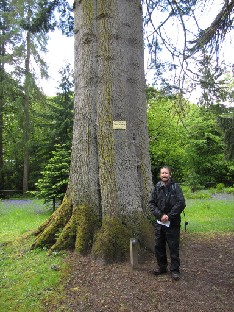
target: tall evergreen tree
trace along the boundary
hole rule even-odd
[[[38,96],[41,97],[40,93],[36,85],[37,72],[40,72],[41,76],[47,76],[47,67],[42,57],[42,52],[46,52],[47,38],[47,33],[51,30],[58,26],[62,29],[63,33],[71,34],[73,27],[73,21],[69,4],[64,0],[39,0],[35,1],[27,0],[2,0],[0,6],[0,30],[1,34],[0,39],[0,78],[1,82],[0,87],[0,162],[1,166],[0,183],[0,189],[4,188],[3,178],[4,166],[9,164],[3,161],[3,150],[6,151],[6,146],[4,149],[2,137],[4,112],[10,96],[6,95],[6,89],[10,93],[15,94],[14,90],[9,91],[12,84],[8,84],[8,78],[4,73],[6,64],[8,69],[22,87],[23,95],[19,99],[21,102],[21,110],[16,116],[19,120],[19,128],[23,130],[22,136],[17,139],[21,141],[20,149],[23,149],[24,159],[23,161],[24,165],[19,167],[22,174],[22,187],[25,193],[28,189],[29,179],[30,155],[32,148],[33,119],[31,116],[32,110],[32,106]],[[55,14],[56,10],[60,13],[57,17]]]
[[[72,142],[73,117],[74,95],[74,74],[70,67],[70,64],[68,64],[63,68],[59,70],[60,77],[60,81],[57,95],[53,99],[54,104],[53,109],[53,117],[55,121],[52,130],[53,140],[54,144],[62,144],[66,145],[70,150]]]
[[[64,196],[69,170],[66,169],[70,167],[70,156],[72,140],[74,92],[73,93],[74,81],[73,72],[70,68],[69,64],[60,70],[60,74],[61,78],[57,95],[46,100],[47,112],[41,107],[42,111],[37,107],[35,115],[38,115],[35,119],[35,129],[37,129],[35,133],[34,152],[38,155],[40,155],[41,162],[37,165],[37,159],[34,160],[34,182],[36,176],[38,176],[37,172],[39,169],[41,173],[37,185],[37,190],[39,187],[39,197],[43,198],[47,201],[49,201],[53,198],[60,198],[62,193]],[[42,135],[38,136],[38,132],[43,132]],[[56,185],[52,185],[54,181],[56,181]],[[48,165],[50,169],[48,173]],[[59,181],[60,178],[61,184]]]
[[[75,31],[75,50],[76,50],[74,123],[71,168],[68,189],[63,203],[49,221],[41,227],[35,246],[40,246],[45,243],[54,245],[53,248],[74,247],[81,251],[89,247],[93,237],[86,237],[86,233],[93,233],[95,227],[93,223],[95,218],[101,217],[103,226],[100,230],[96,246],[100,243],[102,235],[109,235],[101,231],[105,228],[110,231],[112,222],[119,224],[121,230],[116,235],[116,242],[127,231],[122,223],[123,219],[130,215],[136,219],[137,214],[147,210],[147,205],[151,184],[151,179],[148,149],[148,138],[146,124],[146,112],[144,66],[143,43],[142,9],[138,0],[132,2],[119,1],[107,1],[94,3],[94,1],[76,2],[75,16],[76,20]],[[102,250],[97,249],[97,253],[108,255],[108,247],[116,250],[116,246],[107,246],[104,241]],[[59,228],[64,227],[58,241],[53,240]],[[129,235],[122,238],[128,244]],[[120,249],[116,254],[123,254]],[[120,128],[115,129],[116,123]],[[51,230],[47,231],[47,224]],[[84,220],[81,225],[80,218]]]
[[[8,89],[8,77],[5,71],[5,65],[12,62],[12,56],[10,51],[12,51],[14,43],[18,41],[17,27],[13,21],[16,15],[16,11],[14,9],[10,0],[3,0],[0,4],[0,189],[4,189],[4,163],[3,161],[4,157],[3,134],[4,128],[3,123],[5,102],[6,94],[7,94],[6,89]]]
[[[22,66],[18,67],[19,76],[23,78],[24,81],[23,86],[24,91],[23,106],[23,133],[22,142],[24,159],[23,172],[23,193],[28,192],[29,182],[30,159],[32,123],[31,122],[31,112],[32,90],[37,88],[35,83],[36,77],[33,71],[32,61],[34,60],[39,67],[42,75],[46,73],[46,65],[39,53],[40,52],[46,51],[46,46],[47,40],[45,31],[38,24],[38,28],[32,27],[34,23],[34,17],[40,9],[40,2],[28,0],[22,2],[18,0],[19,10],[19,21],[22,28],[21,32],[22,34],[22,38],[19,46],[21,49],[21,55],[18,56]]]

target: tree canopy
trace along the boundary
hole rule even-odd
[[[165,88],[171,92],[189,93],[196,89],[200,84],[200,73],[196,63],[203,60],[209,55],[213,61],[209,64],[215,69],[216,73],[225,72],[225,60],[221,56],[224,44],[230,45],[228,36],[233,29],[233,24],[234,14],[233,10],[234,4],[234,0],[224,1],[216,1],[210,0],[206,1],[194,0],[195,1],[145,0],[145,13],[144,22],[145,26],[146,48],[150,54],[150,60],[148,64],[148,70],[154,69],[154,84],[160,88]],[[229,71],[232,69],[229,63]]]

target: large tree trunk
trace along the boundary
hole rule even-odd
[[[132,229],[128,231],[127,219],[132,219],[132,216],[141,216],[147,209],[147,204],[151,187],[151,177],[146,120],[146,107],[144,65],[142,11],[140,0],[87,0],[85,1],[76,1],[75,14],[75,87],[74,121],[72,155],[70,178],[67,193],[63,203],[50,220],[40,227],[34,246],[42,246],[46,244],[53,244],[52,249],[75,245],[77,250],[82,251],[93,242],[94,224],[99,224],[94,220],[101,220],[102,227],[96,237],[96,253],[100,246],[106,245],[104,241],[117,236],[126,235],[124,244],[129,242],[127,233],[133,235]],[[63,230],[58,239],[55,239],[56,231],[62,226]],[[117,243],[112,248],[118,248],[121,244]],[[115,129],[116,122],[121,129]]]

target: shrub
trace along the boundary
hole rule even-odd
[[[42,176],[35,185],[36,185],[37,190],[35,193],[36,197],[44,199],[45,203],[53,201],[54,207],[55,209],[55,200],[62,200],[66,191],[67,187],[69,173],[70,161],[70,150],[67,150],[66,145],[56,145],[56,151],[52,152],[52,156],[48,163],[43,172],[41,172]]]
[[[216,186],[216,190],[219,192],[223,192],[223,191],[225,187],[224,183],[218,183]]]
[[[234,186],[232,187],[225,188],[225,192],[229,194],[233,194],[234,196]]]

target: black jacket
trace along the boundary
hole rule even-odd
[[[179,226],[181,221],[180,214],[184,210],[185,206],[185,201],[182,190],[178,184],[171,180],[168,185],[164,185],[161,181],[156,184],[151,196],[150,202],[149,203],[151,211],[156,218],[160,221],[163,214],[167,214],[170,222],[170,226]]]

